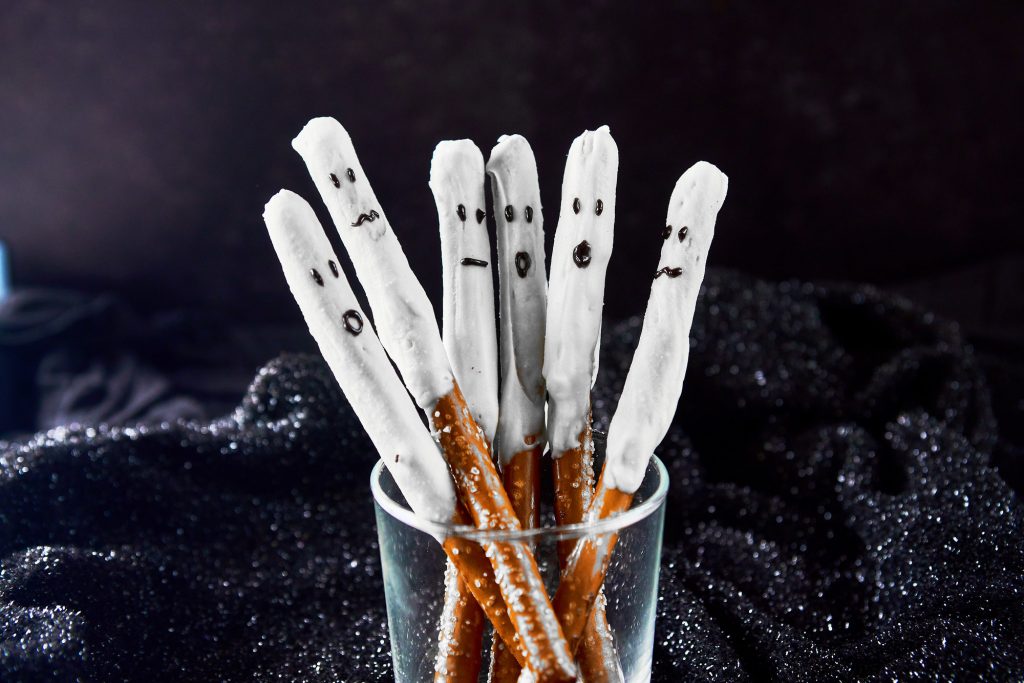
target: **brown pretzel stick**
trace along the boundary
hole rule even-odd
[[[536,528],[539,523],[539,490],[540,462],[543,446],[539,445],[515,454],[502,473],[505,488],[508,493],[517,516],[524,528]],[[504,642],[494,638],[492,644],[489,683],[499,683],[518,680],[521,667],[515,655]]]
[[[591,422],[589,414],[585,429],[579,436],[580,446],[564,452],[554,459],[555,499],[556,522],[560,525],[575,524],[584,521],[585,514],[593,498],[593,460],[594,446]],[[614,638],[607,620],[604,597],[601,591],[583,631],[582,642],[577,654],[577,663],[584,680],[590,683],[604,683],[612,681],[623,681],[624,677],[614,643]],[[570,539],[558,542],[559,567],[564,570],[576,542]]]
[[[541,605],[549,604],[536,562],[528,545],[521,541],[484,543],[484,550],[494,570],[494,577],[505,599],[508,615],[515,628],[530,665],[540,681],[574,681],[576,677],[575,667],[557,621],[550,610],[543,610]],[[518,530],[520,525],[479,429],[473,421],[457,383],[451,392],[438,400],[432,415],[433,427],[438,434],[456,485],[476,526],[481,529],[500,530]]]
[[[619,536],[615,532],[586,537],[578,541],[567,559],[553,603],[572,651],[576,651],[590,618],[592,607],[598,599],[614,546]],[[605,487],[603,475],[587,515],[587,519],[601,519],[629,509],[634,495]]]
[[[490,562],[480,544],[454,535],[445,540],[443,545],[450,561],[457,569],[468,590],[472,593],[475,600],[492,624],[499,640],[504,643],[515,661],[524,662],[526,658],[525,654],[518,645],[515,628],[510,619],[503,599],[497,584],[494,580]],[[456,525],[472,525],[472,519],[460,504],[452,521]]]
[[[449,561],[446,566],[445,581],[445,601],[440,620],[438,653],[435,662],[435,681],[476,683],[481,665],[481,653],[484,618],[483,612],[453,563]]]

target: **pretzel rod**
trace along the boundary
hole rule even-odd
[[[436,443],[430,437],[361,308],[311,207],[300,196],[283,189],[265,206],[264,219],[288,283],[309,328],[331,370],[414,513],[439,523],[469,524],[471,519],[456,499],[450,475]],[[444,549],[463,575],[478,578],[468,586],[501,637],[515,644],[515,631],[481,545],[455,538],[443,539]],[[518,647],[512,653],[524,658]]]
[[[617,148],[606,126],[577,137],[569,152],[563,177],[562,206],[552,256],[551,291],[545,361],[551,418],[549,429],[552,445],[556,522],[560,525],[580,523],[592,499],[594,483],[593,455],[594,451],[590,409],[590,390],[596,377],[606,270],[613,244],[618,157]],[[580,668],[589,669],[586,680],[605,681],[623,680],[606,614],[602,608],[592,611],[579,659]],[[562,569],[575,543],[569,540],[558,543],[559,562]]]
[[[440,142],[435,149],[431,166],[430,185],[438,210],[443,276],[443,342],[456,379],[465,394],[474,417],[489,441],[493,438],[498,412],[497,344],[495,335],[493,285],[490,263],[490,244],[484,219],[484,163],[479,149],[469,140]],[[479,677],[483,623],[479,606],[469,595],[468,585],[456,574],[449,560],[435,674],[435,681],[465,681],[475,683]],[[513,653],[506,648],[509,657],[516,661]]]
[[[494,465],[485,436],[473,418],[449,365],[430,305],[367,182],[346,130],[334,119],[322,118],[310,121],[292,144],[304,159],[336,225],[374,311],[381,342],[401,372],[413,396],[425,413],[439,439],[459,496],[479,529],[518,530],[520,526]],[[570,681],[575,679],[575,667],[544,587],[532,552],[524,542],[491,542],[484,547],[520,642],[539,681]],[[471,583],[481,577],[463,575]]]
[[[495,456],[501,468],[504,486],[523,528],[534,528],[539,524],[540,458],[544,448],[544,385],[542,371],[546,301],[545,256],[542,213],[536,164],[532,150],[524,137],[502,136],[491,152],[487,165],[495,211],[497,234],[501,355],[501,395],[498,427],[494,442]],[[503,683],[518,680],[520,668],[513,655],[499,640],[492,643],[489,683]]]
[[[597,520],[629,509],[635,492],[642,482],[649,459],[669,428],[681,391],[689,354],[689,335],[718,212],[726,196],[728,178],[712,165],[700,161],[683,174],[676,185],[670,201],[659,268],[655,275],[638,345],[618,405],[609,428],[607,454],[603,472],[586,518]],[[573,651],[581,638],[591,604],[597,599],[617,538],[615,532],[588,537],[579,541],[570,556],[553,602]]]

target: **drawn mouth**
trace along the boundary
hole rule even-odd
[[[655,279],[663,275],[666,275],[670,278],[674,278],[678,277],[683,274],[683,269],[679,267],[664,267],[656,272]]]
[[[379,213],[372,209],[369,213],[364,213],[359,215],[356,221],[351,224],[354,228],[360,226],[365,222],[372,222],[379,218]]]
[[[485,267],[489,264],[487,261],[474,258],[467,258],[469,257],[461,259],[461,264],[467,266],[474,266]]]

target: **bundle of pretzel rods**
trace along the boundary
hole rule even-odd
[[[613,245],[618,150],[607,127],[585,132],[573,142],[567,158],[549,279],[546,275],[542,213],[534,154],[523,136],[502,136],[486,163],[479,149],[469,140],[440,142],[433,156],[429,184],[437,204],[443,260],[443,338],[432,309],[372,189],[346,130],[332,117],[310,120],[292,143],[306,165],[338,231],[374,317],[370,325],[311,206],[296,194],[283,189],[267,203],[263,216],[289,286],[328,365],[410,507],[418,516],[442,524],[511,531],[538,526],[541,458],[547,446],[553,459],[556,522],[561,525],[605,518],[628,509],[676,410],[688,359],[690,329],[717,215],[727,192],[727,177],[712,165],[701,161],[681,175],[670,198],[658,270],[654,277],[638,346],[608,431],[605,463],[595,487],[590,393],[596,374],[606,269]],[[491,681],[615,681],[623,678],[605,611],[602,586],[617,536],[610,532],[559,543],[560,580],[554,598],[548,598],[530,543],[504,540],[471,542],[454,533],[437,538],[448,557],[435,680],[477,682],[483,665],[482,646],[485,622],[494,628],[488,676]],[[497,236],[498,316],[501,331],[496,333],[495,299],[484,190],[489,177]]]

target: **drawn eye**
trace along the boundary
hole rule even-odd
[[[330,179],[332,183],[336,188],[340,188],[340,181],[337,175],[333,173],[330,174]]]
[[[683,225],[678,232],[678,238],[681,243],[686,237],[688,233],[688,227]]]
[[[461,222],[465,222],[467,216],[465,206],[460,203],[457,208],[457,215]]]
[[[527,223],[532,223],[533,217],[533,210],[531,206],[526,206],[524,211],[525,217]]]
[[[673,228],[669,225],[666,225],[662,232],[662,236],[665,241],[671,236]]]
[[[351,182],[355,182],[356,178],[354,172],[352,168],[348,168],[346,171],[346,175],[349,181]]]
[[[339,278],[339,271],[338,266],[333,260],[329,260],[328,265],[329,263],[329,268],[332,274],[335,278]]]
[[[604,206],[602,199],[597,199],[595,207],[595,214],[599,216],[603,214]]]
[[[310,274],[312,278],[316,283],[318,285],[322,287],[324,286],[324,282],[322,277],[319,272],[315,269],[311,269]]]
[[[478,224],[482,223],[485,217],[486,217],[486,213],[481,209],[477,209],[475,216]]]
[[[581,204],[579,198],[575,198],[572,205],[573,210],[575,214],[579,214],[579,213],[581,209]]]
[[[504,215],[507,222],[512,222],[514,218],[514,209],[512,205],[507,205],[504,210]]]

